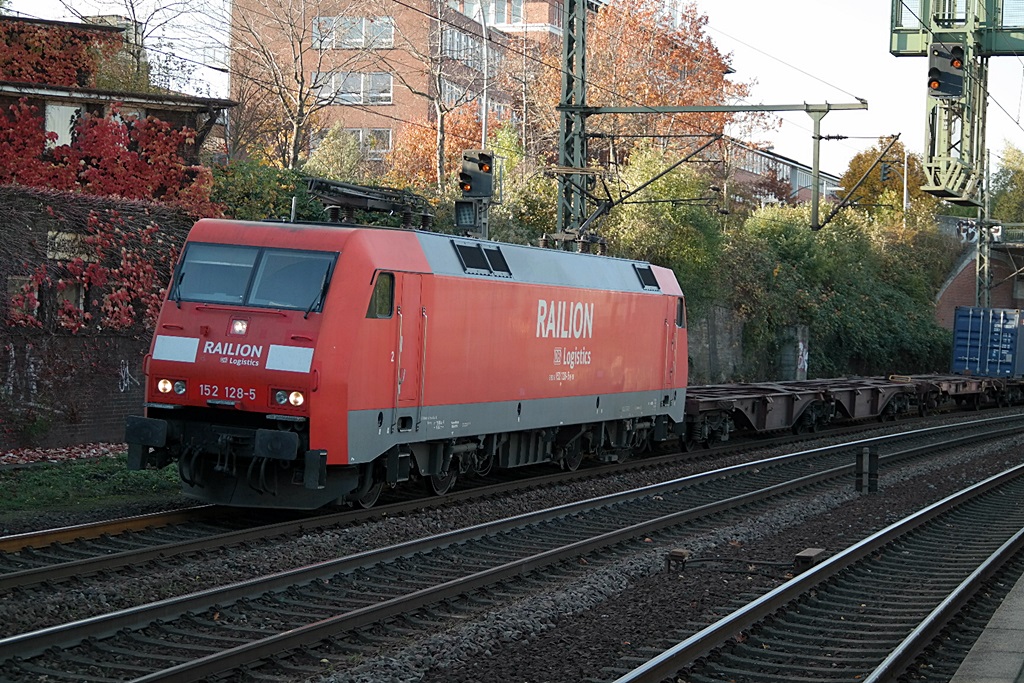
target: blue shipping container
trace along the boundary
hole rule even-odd
[[[1020,330],[1023,319],[1021,310],[972,307],[956,307],[953,334],[952,371],[956,374],[989,377],[1024,377],[1024,338]]]

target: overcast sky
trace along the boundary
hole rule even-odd
[[[709,17],[708,33],[724,53],[731,53],[735,79],[757,82],[746,104],[855,103],[859,97],[868,100],[868,111],[831,111],[822,120],[822,135],[848,135],[847,139],[821,142],[821,169],[841,176],[853,155],[875,144],[879,137],[898,133],[909,150],[920,154],[924,146],[927,61],[925,57],[893,57],[889,52],[891,0],[784,0],[775,3],[762,0],[694,0],[699,11]],[[1021,125],[1024,60],[1016,57],[999,57],[990,59],[987,145],[996,166],[1006,142],[1024,149],[1024,130]],[[761,136],[778,153],[809,165],[812,159],[812,119],[804,112],[779,114],[782,126]],[[37,18],[70,19],[58,0],[13,0],[11,9]],[[224,76],[205,70],[214,83],[213,96],[227,96]],[[74,0],[77,6],[99,5],[98,0]]]
[[[891,0],[785,0],[777,3],[760,0],[695,0],[699,11],[708,16],[708,34],[724,53],[731,53],[735,80],[757,81],[749,104],[851,103],[860,98],[868,100],[868,111],[832,111],[822,119],[821,135],[847,135],[848,140],[821,142],[821,170],[841,176],[853,155],[875,144],[879,136],[897,134],[910,152],[921,153],[925,144],[927,57],[895,57],[889,53]],[[994,57],[990,59],[989,87],[990,97],[986,139],[995,166],[1007,141],[1018,149],[1024,147],[1024,131],[1021,127],[1023,61],[1016,57]],[[811,160],[813,121],[805,112],[782,114],[782,128],[766,135],[777,153],[808,164]]]

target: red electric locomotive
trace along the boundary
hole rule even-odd
[[[208,502],[229,505],[311,509],[334,503],[374,504],[383,486],[420,478],[437,493],[447,492],[458,474],[553,461],[573,470],[588,453],[609,461],[683,430],[687,357],[684,300],[674,273],[648,263],[479,240],[421,231],[332,224],[263,223],[205,219],[194,225],[175,271],[146,363],[146,415],[128,418],[129,468],[178,464],[185,494]]]

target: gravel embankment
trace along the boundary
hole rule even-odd
[[[693,553],[685,572],[668,574],[665,570],[665,547],[655,548],[588,573],[582,581],[573,580],[413,643],[398,651],[384,652],[345,672],[320,679],[334,683],[364,682],[385,683],[465,683],[489,680],[536,682],[602,680],[602,668],[616,665],[617,660],[645,646],[660,646],[665,637],[679,639],[727,614],[734,607],[790,578],[786,568],[766,563],[791,563],[796,553],[808,547],[822,547],[832,554],[928,504],[1020,462],[1024,436],[909,467],[898,476],[882,474],[878,495],[863,495],[850,491],[805,498],[800,504],[711,533],[685,539],[685,547]]]

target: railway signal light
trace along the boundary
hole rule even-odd
[[[941,99],[962,97],[964,84],[965,48],[960,44],[932,43],[929,49],[929,62],[928,87],[930,96]]]
[[[493,193],[493,155],[483,150],[467,150],[463,154],[462,167],[459,177],[459,187],[464,197],[490,197]]]
[[[881,181],[885,182],[889,180],[892,172],[892,168],[890,164],[882,161],[880,171]]]

